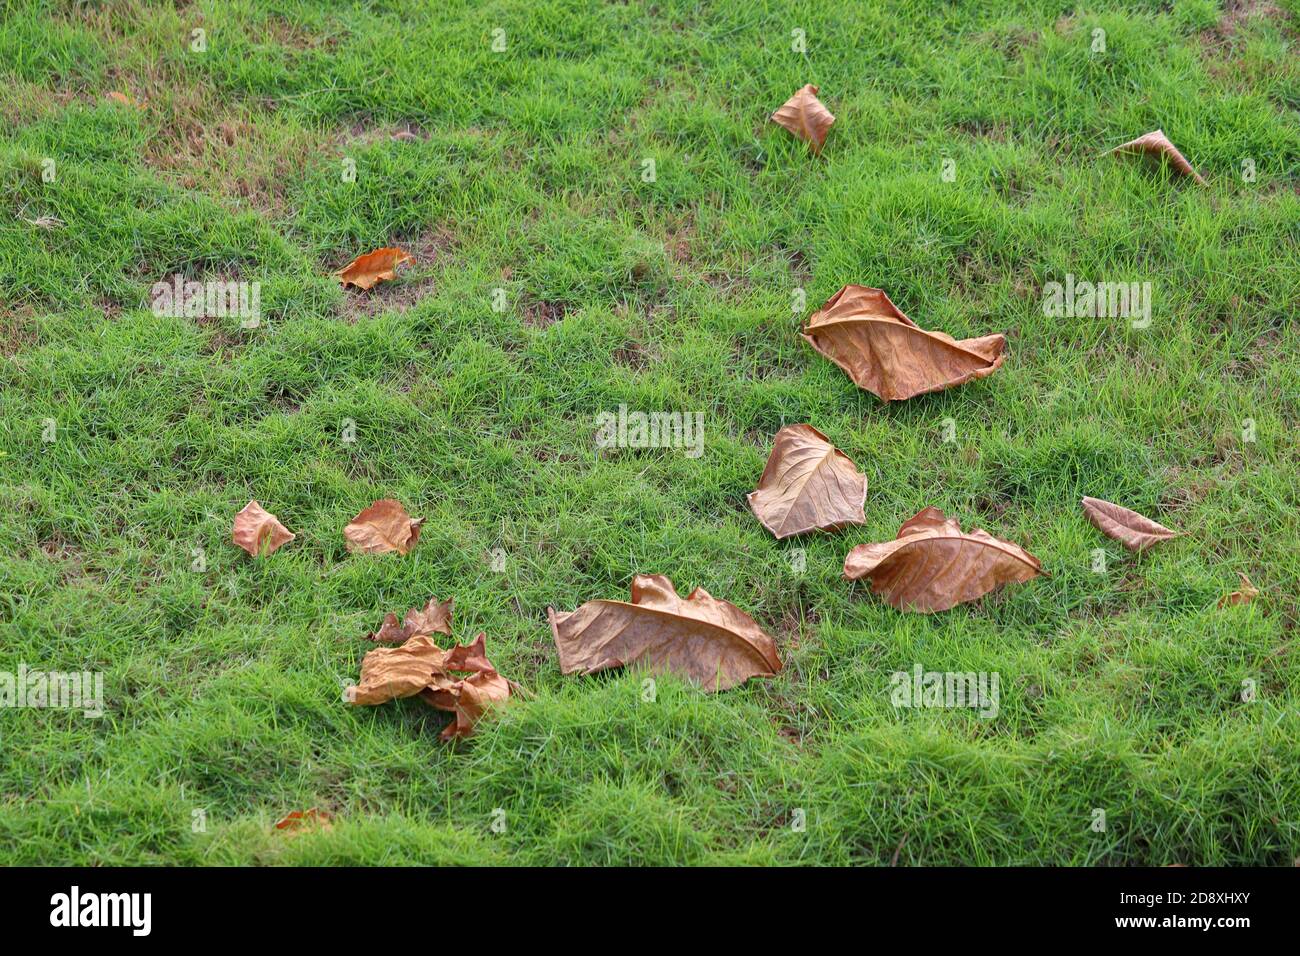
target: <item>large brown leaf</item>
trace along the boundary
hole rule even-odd
[[[395,279],[399,265],[415,262],[413,256],[398,247],[384,247],[359,256],[341,270],[335,274],[345,289],[349,284],[367,291],[380,282]]]
[[[500,675],[485,656],[485,635],[480,633],[472,644],[444,650],[438,647],[430,635],[416,635],[399,647],[374,649],[364,656],[359,684],[346,689],[347,700],[355,705],[375,705],[395,699],[419,695],[428,705],[454,714],[455,719],[441,734],[443,740],[471,735],[477,721],[489,706],[506,701],[517,687]]]
[[[1020,547],[977,529],[968,533],[936,507],[926,507],[902,525],[894,541],[860,545],[851,550],[845,559],[844,574],[849,580],[870,579],[874,591],[895,609],[928,612],[944,611],[960,603],[972,601],[1006,583],[1027,581],[1043,573],[1038,559]]]
[[[382,643],[403,643],[413,636],[439,633],[450,636],[451,630],[452,598],[440,604],[436,597],[431,597],[424,609],[415,608],[409,609],[400,625],[396,613],[390,612],[385,615],[380,630],[367,636],[369,640]]]
[[[835,118],[817,98],[818,86],[807,84],[799,90],[784,104],[771,115],[770,119],[809,143],[813,152],[819,155]]]
[[[776,538],[781,539],[814,530],[835,530],[849,524],[862,524],[865,520],[863,507],[868,481],[847,456],[832,445],[825,435],[807,423],[783,427],[776,435],[771,453],[757,489],[747,496],[748,503],[760,521]]]
[[[1206,181],[1167,137],[1160,128],[1110,150],[1115,155],[1142,155],[1151,157],[1168,159],[1172,167],[1180,174],[1192,177],[1197,183],[1205,185]]]
[[[1090,497],[1084,497],[1081,502],[1083,510],[1090,522],[1106,535],[1119,542],[1130,551],[1141,552],[1161,541],[1176,537],[1177,533],[1134,511],[1110,502]]]
[[[958,341],[943,333],[923,330],[895,306],[883,290],[851,284],[843,287],[810,317],[802,336],[813,348],[846,371],[857,385],[890,402],[944,389],[992,374],[1003,364],[1005,337],[999,334]]]
[[[670,672],[700,685],[706,691],[729,689],[752,677],[773,676],[782,668],[773,639],[748,615],[727,601],[716,599],[699,587],[684,600],[678,596],[671,581],[663,575],[637,575],[632,582],[631,603],[593,599],[572,612],[560,613],[548,607],[548,615],[563,674],[588,673],[635,664],[656,672]]]
[[[232,532],[232,542],[254,557],[268,555],[295,538],[295,534],[287,530],[274,515],[264,510],[256,500],[252,500],[235,516]]]
[[[343,530],[349,552],[376,554],[396,552],[405,555],[416,545],[424,519],[413,519],[398,501],[391,499],[380,499],[359,513]]]

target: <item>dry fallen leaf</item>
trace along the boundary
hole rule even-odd
[[[346,694],[348,701],[358,706],[379,704],[395,699],[419,695],[430,706],[455,714],[455,719],[441,734],[443,740],[470,735],[477,720],[489,706],[506,701],[518,688],[499,674],[485,656],[485,635],[480,633],[472,644],[445,650],[439,648],[430,635],[416,635],[399,647],[374,649],[364,656],[359,684],[348,688]],[[458,677],[459,672],[469,676]]]
[[[431,635],[415,635],[399,647],[381,648],[370,651],[364,656],[359,684],[348,688],[346,694],[349,702],[358,705],[373,705],[418,694],[429,685],[433,674],[446,658],[447,652],[439,648]]]
[[[393,643],[403,643],[413,636],[440,633],[451,636],[451,628],[452,598],[440,604],[435,596],[428,601],[424,609],[415,608],[409,609],[400,625],[396,613],[390,612],[385,615],[380,630],[367,636],[373,642]]]
[[[771,115],[770,119],[809,143],[814,153],[819,154],[835,118],[817,98],[818,86],[809,84],[804,86]]]
[[[782,668],[773,639],[748,615],[727,601],[716,599],[699,587],[684,600],[678,596],[671,581],[663,575],[637,575],[632,582],[631,603],[609,600],[591,600],[572,612],[560,613],[548,607],[548,615],[563,674],[587,674],[627,665],[640,665],[654,672],[669,672],[696,683],[707,691],[729,689],[752,677],[773,676]]]
[[[1118,541],[1130,551],[1141,552],[1161,541],[1176,537],[1177,533],[1136,512],[1110,502],[1090,497],[1084,497],[1081,503],[1085,514],[1091,523],[1110,538]]]
[[[1218,607],[1247,604],[1251,603],[1261,593],[1243,572],[1238,572],[1242,585],[1240,589],[1222,597],[1218,603]]]
[[[405,555],[416,545],[424,519],[413,519],[398,501],[391,499],[382,499],[376,501],[357,515],[344,529],[348,551],[355,553],[380,554],[394,552]]]
[[[345,288],[351,285],[367,291],[380,282],[395,279],[399,265],[415,262],[413,256],[398,247],[384,247],[358,257],[341,270],[334,274]]]
[[[305,811],[294,811],[288,814],[274,825],[276,830],[298,830],[313,825],[326,830],[332,829],[332,814],[325,810],[313,807]]]
[[[881,289],[849,284],[843,287],[810,317],[802,336],[813,348],[846,371],[858,386],[889,402],[945,389],[992,374],[1003,364],[1005,337],[999,334],[958,341],[943,333],[923,330],[898,309]]]
[[[851,550],[845,559],[844,576],[850,580],[869,578],[875,592],[894,608],[928,613],[945,610],[980,597],[1006,583],[1027,581],[1043,573],[1039,560],[1023,548],[978,529],[963,533],[957,521],[947,518],[940,509],[928,506],[903,524],[894,541],[860,545]]]
[[[862,524],[865,520],[863,508],[868,481],[847,456],[832,445],[825,435],[807,423],[783,427],[775,436],[771,453],[757,489],[747,496],[749,505],[762,524],[778,539],[816,530],[835,530],[849,524]]]
[[[485,635],[480,632],[472,645],[454,647],[444,662],[444,671],[435,674],[430,684],[419,694],[424,701],[437,709],[453,713],[456,719],[440,734],[443,740],[471,735],[477,721],[488,707],[505,702],[518,687],[500,675],[485,657]],[[457,679],[450,672],[470,672],[469,676]]]
[[[232,533],[232,542],[254,557],[269,555],[285,544],[294,539],[295,534],[287,530],[274,515],[264,510],[256,500],[252,500],[235,516]]]
[[[22,221],[36,228],[49,229],[61,228],[65,226],[65,222],[57,217],[49,216],[42,216],[35,219],[27,219],[24,217]]]
[[[144,108],[148,101],[140,101],[138,102],[129,95],[119,91],[111,91],[105,94],[105,98],[114,102],[124,105],[136,108]]]
[[[1184,175],[1191,176],[1198,183],[1205,186],[1206,182],[1161,130],[1158,129],[1115,148],[1110,152],[1115,155],[1142,155],[1167,158],[1175,170]]]

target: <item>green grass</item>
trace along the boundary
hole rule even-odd
[[[0,24],[0,175],[7,214],[0,223],[0,669],[102,670],[109,712],[97,722],[63,710],[0,709],[0,860],[9,863],[450,863],[1289,864],[1300,852],[1300,701],[1295,636],[1300,590],[1300,331],[1300,4],[1244,2],[938,2],[384,2],[40,3],[14,0]],[[544,611],[623,595],[642,571],[734,601],[776,636],[785,671],[713,697],[665,677],[647,703],[637,673],[561,677]],[[486,631],[491,659],[536,696],[503,709],[456,747],[436,740],[447,717],[414,700],[354,711],[338,700],[381,616],[452,595],[459,639]],[[994,377],[890,406],[861,391],[796,336],[805,315],[847,282],[880,286],[919,324],[960,336],[1007,332],[1010,359]],[[840,575],[843,556],[929,505],[1030,548],[1052,574],[940,615],[900,614]],[[805,420],[828,434],[870,477],[864,528],[776,543],[745,508],[778,427]],[[262,282],[263,326],[152,315],[149,286],[171,275]],[[889,674],[918,662],[928,669],[1000,673],[1000,715],[890,707]],[[1154,283],[1153,323],[1044,317],[1041,288],[1065,277]],[[596,415],[619,407],[705,413],[705,451],[596,449]],[[348,556],[341,528],[377,497],[397,497],[428,523],[409,558]],[[1139,558],[1100,536],[1079,511],[1083,494],[1119,501],[1185,533]],[[765,117],[804,82],[816,83],[837,120],[821,160]],[[341,292],[328,273],[386,243],[414,250],[418,266],[371,297]],[[256,563],[228,543],[232,515],[254,496],[299,535],[289,548]],[[1206,189],[1103,151],[1159,126],[1210,181]],[[331,809],[334,830],[286,837],[269,826],[289,809]],[[1216,609],[1242,570],[1265,592],[1253,606]],[[148,102],[139,110],[104,100],[111,89]],[[44,231],[23,222],[46,214],[68,225]],[[793,28],[807,31],[807,54],[790,52]],[[409,126],[428,138],[395,143],[388,134]],[[207,52],[188,50],[193,28],[206,29]],[[1109,573],[1091,572],[1093,549],[1105,548]]]

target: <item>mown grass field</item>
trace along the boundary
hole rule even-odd
[[[102,670],[108,713],[98,721],[59,709],[0,709],[0,859],[7,863],[944,864],[1288,864],[1300,854],[1300,704],[1295,627],[1300,610],[1300,331],[1300,5],[1296,1],[1052,2],[383,2],[15,3],[0,6],[0,183],[0,669]],[[593,598],[625,598],[634,573],[661,573],[744,607],[778,640],[784,673],[716,696],[664,677],[646,702],[638,673],[562,677],[545,617]],[[436,738],[448,718],[416,700],[353,710],[339,700],[384,612],[418,605],[453,595],[459,640],[485,630],[492,662],[532,691],[452,747]],[[882,287],[918,324],[960,337],[1006,332],[1010,358],[993,377],[898,404],[881,403],[797,338],[805,315],[847,282]],[[840,573],[852,545],[888,539],[924,505],[1028,547],[1052,575],[937,615],[900,614]],[[745,507],[778,427],[805,420],[824,432],[869,475],[865,527],[777,543]],[[153,315],[149,287],[174,275],[262,282],[262,326]],[[890,672],[927,668],[1000,674],[1000,714],[891,706]],[[596,416],[618,408],[704,412],[704,452],[596,448]],[[1043,315],[1042,287],[1065,277],[1153,283],[1152,323]],[[362,507],[393,496],[428,522],[409,558],[349,556],[341,529]],[[1120,502],[1184,533],[1138,558],[1101,536],[1079,511],[1082,494]],[[766,116],[808,81],[838,119],[820,159]],[[395,243],[415,253],[417,266],[370,295],[342,291],[329,275],[361,252]],[[229,544],[232,515],[255,497],[299,537],[257,563]],[[1105,150],[1161,126],[1210,183],[1205,188]],[[316,806],[335,813],[334,829],[288,835],[271,827],[287,811]],[[1241,571],[1264,591],[1252,605],[1217,608]]]

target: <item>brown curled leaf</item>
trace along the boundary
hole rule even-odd
[[[814,530],[835,530],[850,524],[862,524],[865,520],[863,508],[868,481],[847,456],[830,443],[826,436],[807,423],[783,427],[775,436],[771,453],[757,489],[747,496],[748,503],[758,519],[778,540]]]
[[[705,691],[726,690],[754,677],[774,676],[782,667],[773,639],[748,615],[729,602],[715,598],[699,587],[684,600],[678,596],[670,579],[661,575],[637,575],[632,582],[631,603],[609,600],[591,600],[571,612],[560,613],[548,607],[548,615],[563,674],[589,674],[611,668],[636,665],[657,673],[669,672],[700,685]]]
[[[367,291],[380,282],[392,280],[396,277],[398,266],[416,261],[412,255],[399,248],[393,247],[384,247],[359,256],[341,270],[334,274],[345,288],[350,284]]]
[[[956,386],[989,375],[1001,367],[1004,359],[1005,337],[1000,334],[958,341],[941,332],[923,330],[895,306],[883,290],[851,284],[843,287],[810,317],[802,336],[813,348],[847,372],[855,384],[889,402]]]
[[[1254,586],[1246,574],[1238,572],[1241,583],[1241,588],[1220,598],[1217,606],[1221,608],[1228,606],[1249,604],[1262,592]]]
[[[817,98],[818,87],[807,83],[770,116],[770,120],[785,128],[798,137],[809,143],[814,154],[820,154],[830,128],[836,119]]]
[[[344,530],[348,551],[355,553],[379,554],[395,552],[404,556],[417,544],[424,519],[413,519],[402,505],[394,499],[382,499],[376,501],[353,518]]]
[[[429,685],[435,672],[441,668],[447,653],[437,645],[431,635],[416,635],[398,647],[377,648],[364,655],[359,683],[347,689],[347,700],[356,705],[373,705],[418,694]]]
[[[844,575],[848,580],[870,579],[874,591],[895,609],[929,613],[946,610],[960,603],[972,601],[1007,583],[1027,581],[1043,573],[1039,560],[1023,548],[978,529],[964,533],[956,520],[948,519],[940,509],[928,506],[903,524],[894,541],[860,545],[851,550],[845,560]]]
[[[452,599],[439,603],[436,597],[431,597],[424,609],[415,608],[409,609],[400,624],[395,613],[390,612],[385,615],[379,631],[369,634],[367,640],[383,643],[403,643],[411,637],[422,634],[427,635],[438,633],[451,636]]]
[[[1167,159],[1175,170],[1180,174],[1192,177],[1198,184],[1205,185],[1206,181],[1167,137],[1160,128],[1117,147],[1110,151],[1114,155],[1140,155]]]
[[[481,632],[472,644],[444,650],[428,635],[416,635],[400,647],[378,648],[367,653],[363,659],[360,682],[346,690],[346,699],[355,706],[374,705],[396,699],[418,695],[432,707],[453,713],[455,720],[442,731],[442,739],[470,736],[477,721],[489,707],[506,701],[519,688],[498,673],[485,655],[485,635]]]
[[[1161,541],[1176,537],[1177,533],[1136,512],[1113,503],[1090,497],[1084,497],[1081,502],[1084,513],[1091,523],[1107,536],[1118,541],[1130,551],[1141,552]]]
[[[256,500],[250,500],[246,506],[235,515],[232,532],[232,542],[254,557],[269,555],[285,544],[294,539],[295,534],[287,530],[274,515],[264,510]]]
[[[480,633],[471,645],[454,647],[449,653],[443,664],[445,672],[435,673],[433,681],[419,694],[424,701],[437,709],[451,712],[456,719],[441,732],[442,740],[470,736],[478,720],[489,707],[507,701],[516,686],[498,673],[485,656],[485,634]],[[457,678],[453,674],[467,672],[468,676]]]
[[[333,815],[325,810],[314,807],[304,811],[292,811],[275,824],[274,828],[278,830],[298,830],[313,826],[328,830],[332,829]]]

